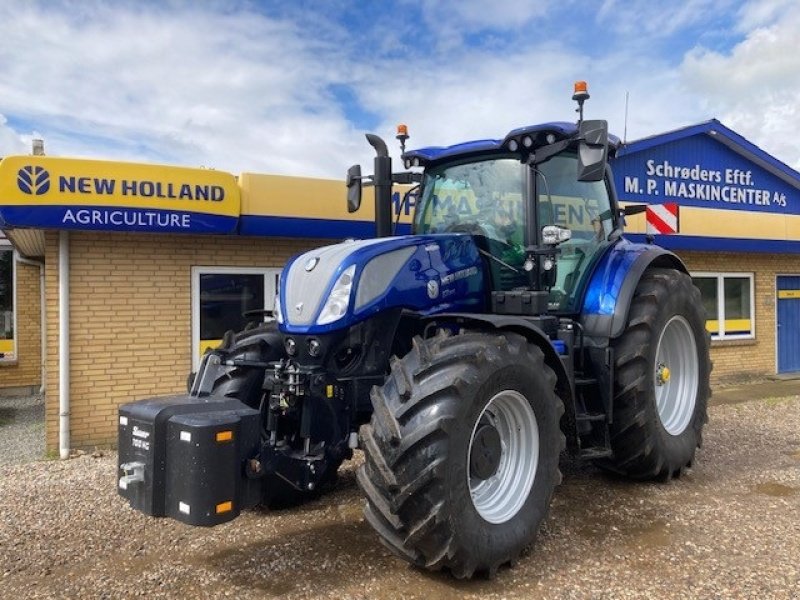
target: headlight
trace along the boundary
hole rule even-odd
[[[283,318],[280,301],[280,293],[275,298],[274,303],[273,314],[276,320],[279,324],[283,324]]]
[[[349,304],[355,270],[355,265],[352,265],[341,274],[334,285],[329,298],[325,304],[317,320],[317,325],[323,325],[331,323],[341,318],[346,314]]]

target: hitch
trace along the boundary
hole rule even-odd
[[[135,461],[122,464],[118,467],[123,471],[125,475],[119,479],[119,488],[123,490],[127,490],[129,485],[140,482],[144,483],[145,462]]]

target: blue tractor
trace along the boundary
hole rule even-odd
[[[357,165],[348,170],[348,209],[358,210],[364,179],[375,185],[376,238],[321,247],[291,259],[283,271],[273,321],[226,337],[221,346],[206,355],[185,396],[144,400],[120,408],[120,493],[143,512],[204,526],[228,521],[253,504],[292,505],[334,483],[338,466],[359,447],[365,456],[356,476],[366,498],[365,517],[387,547],[400,557],[425,569],[446,569],[459,578],[492,573],[515,559],[534,539],[561,478],[558,458],[565,451],[635,480],[670,480],[692,465],[706,419],[710,372],[709,343],[701,297],[679,257],[655,245],[630,243],[622,236],[625,211],[618,206],[608,159],[618,145],[603,121],[583,120],[584,87],[576,87],[579,123],[549,123],[516,129],[503,138],[403,152],[407,173],[393,173],[385,143],[376,136],[366,136],[376,151],[374,176],[363,177]],[[392,185],[416,184],[412,235],[392,236]]]

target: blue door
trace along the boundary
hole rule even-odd
[[[778,356],[778,373],[788,373],[800,371],[800,276],[777,276],[777,334]]]

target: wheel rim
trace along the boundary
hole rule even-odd
[[[485,407],[473,427],[467,454],[468,462],[467,476],[472,502],[479,515],[488,522],[498,524],[508,521],[517,514],[527,499],[533,484],[538,466],[539,450],[539,431],[536,417],[528,400],[519,391],[505,390],[496,394]]]
[[[658,342],[653,375],[656,401],[659,418],[665,430],[673,436],[679,435],[690,425],[695,409],[699,376],[699,365],[695,337],[690,325],[684,317],[676,315],[669,320],[662,332]]]

